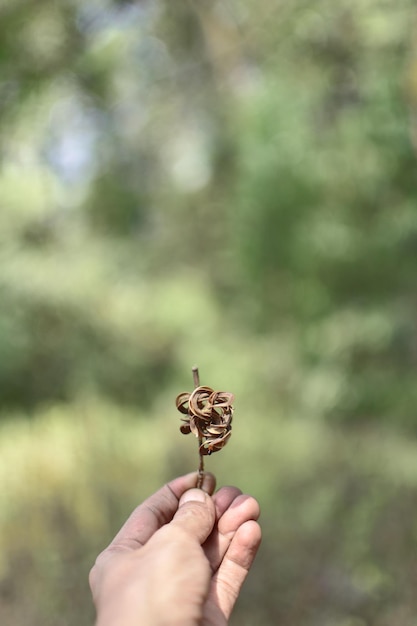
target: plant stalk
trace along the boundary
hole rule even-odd
[[[198,439],[199,451],[199,463],[197,483],[197,488],[201,488],[203,483],[204,475],[204,458],[201,452],[201,447],[203,440],[200,435]],[[199,371],[197,366],[193,366],[192,368],[194,387],[196,388],[200,386]]]

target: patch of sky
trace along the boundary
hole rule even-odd
[[[46,162],[61,182],[67,185],[85,184],[95,175],[97,162],[97,145],[101,132],[100,130],[103,124],[103,115],[93,107],[84,104],[75,97],[67,97],[59,100],[53,105],[49,118],[42,149],[42,155]]]
[[[110,29],[128,30],[133,26],[146,23],[153,20],[158,10],[158,3],[143,0],[139,2],[124,1],[117,4],[109,0],[97,0],[81,5],[78,11],[77,20],[78,29],[84,34],[95,34]]]

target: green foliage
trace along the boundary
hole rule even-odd
[[[177,435],[173,397],[191,386],[190,365],[199,363],[203,382],[236,392],[236,425],[230,447],[209,463],[218,475],[257,495],[263,507],[264,546],[236,613],[234,623],[315,626],[409,626],[417,609],[412,588],[416,475],[414,436],[417,430],[415,278],[417,233],[416,142],[417,73],[414,48],[414,3],[410,0],[219,1],[96,1],[6,0],[0,4],[0,127],[1,131],[0,212],[0,623],[31,624],[91,624],[92,614],[85,576],[93,559],[134,505],[165,479],[195,466],[190,443]]]

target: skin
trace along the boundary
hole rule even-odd
[[[255,498],[245,495],[236,487],[223,487],[214,494],[215,478],[210,473],[205,473],[202,489],[196,489],[197,474],[193,473],[173,479],[136,508],[109,546],[100,554],[90,573],[90,584],[97,613],[96,626],[223,626],[227,624],[243,583],[252,564],[261,540],[261,532],[258,522],[259,506]]]

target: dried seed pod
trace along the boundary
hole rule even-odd
[[[179,427],[183,434],[193,433],[200,440],[199,451],[200,455],[209,455],[214,452],[221,450],[230,438],[233,413],[233,407],[234,395],[228,392],[216,391],[206,386],[198,386],[191,392],[183,392],[176,397],[176,407],[185,417],[181,417],[183,424]]]

